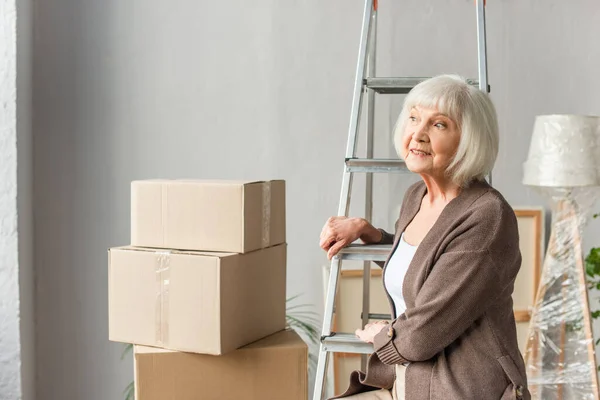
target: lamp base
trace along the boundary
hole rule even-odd
[[[581,242],[581,235],[583,216],[579,205],[568,191],[564,197],[555,197],[551,238],[543,266],[541,279],[530,323],[525,359],[529,388],[533,399],[582,400],[599,400],[597,370],[588,296],[586,284]]]

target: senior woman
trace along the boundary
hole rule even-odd
[[[369,356],[366,372],[356,371],[351,374],[349,389],[337,398],[372,400],[490,400],[529,399],[524,363],[518,347],[511,294],[521,262],[516,218],[510,204],[484,180],[492,169],[497,155],[499,138],[496,111],[488,95],[469,85],[461,77],[445,75],[432,78],[417,85],[407,96],[394,133],[395,148],[409,170],[420,175],[422,180],[409,188],[405,194],[394,236],[360,218],[332,217],[326,222],[321,235],[321,245],[331,259],[343,247],[358,239],[368,244],[393,244],[392,251],[383,267],[384,288],[390,301],[393,321],[374,321],[355,333],[360,339],[374,344],[374,353]]]

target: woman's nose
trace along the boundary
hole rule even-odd
[[[428,141],[428,137],[424,127],[420,127],[414,132],[413,137],[417,142],[426,142]]]

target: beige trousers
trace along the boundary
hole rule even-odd
[[[405,378],[406,366],[402,365],[396,365],[396,377],[393,388],[391,390],[383,389],[358,394],[347,397],[343,399],[356,400],[405,400]]]

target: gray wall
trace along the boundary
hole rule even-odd
[[[121,345],[107,342],[107,296],[106,247],[129,243],[129,181],[144,178],[285,178],[288,183],[288,294],[304,293],[303,300],[322,307],[321,269],[326,259],[318,248],[318,236],[326,216],[336,213],[362,10],[361,1],[202,1],[140,1],[49,0],[34,3],[34,181],[37,332],[37,399],[119,399],[132,374],[130,361],[119,361]],[[502,148],[495,176],[496,185],[514,205],[540,205],[545,201],[521,185],[521,164],[525,159],[534,115],[541,113],[600,113],[599,82],[595,77],[600,57],[592,38],[600,37],[600,5],[594,0],[567,2],[552,0],[488,2],[490,81],[502,124]],[[472,76],[476,74],[473,0],[424,2],[415,0],[401,2],[381,1],[379,67],[382,75],[425,75],[452,71]],[[377,225],[392,228],[404,185],[396,178],[377,178]],[[377,155],[389,155],[389,132],[401,104],[401,98],[379,100]],[[352,211],[360,213],[360,200]]]

